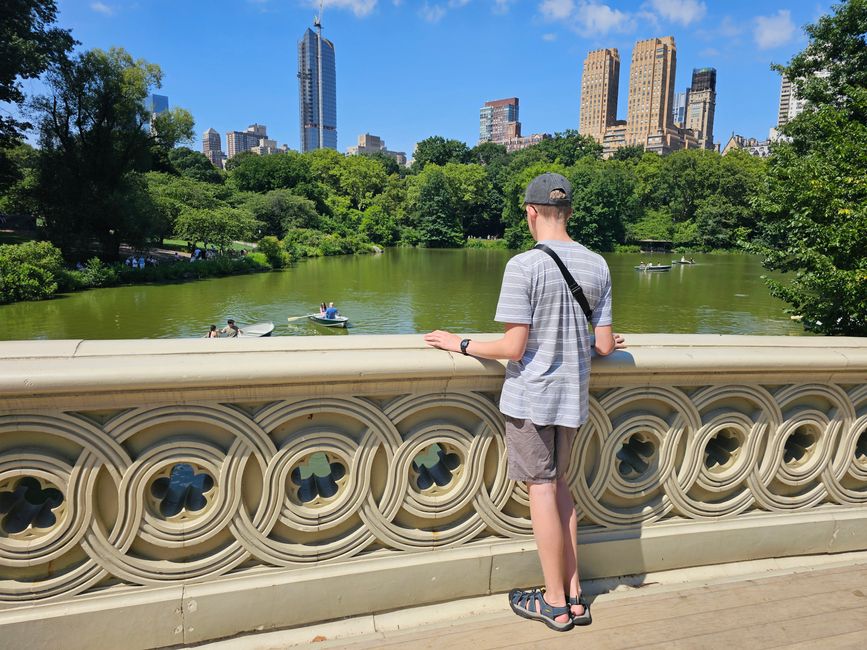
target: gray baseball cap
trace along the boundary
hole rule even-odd
[[[534,178],[526,188],[524,202],[526,204],[564,206],[570,206],[572,202],[572,187],[568,180],[560,174],[548,172],[540,175]],[[565,193],[565,198],[552,198],[551,193],[555,190],[559,190]]]

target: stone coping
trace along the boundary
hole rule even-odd
[[[486,361],[428,348],[420,335],[358,336],[346,337],[281,337],[257,339],[73,340],[0,342],[0,398],[102,391],[106,389],[220,388],[231,393],[238,386],[347,383],[392,380],[433,380],[440,384],[459,378],[501,379],[505,362]],[[594,356],[593,387],[666,381],[688,385],[713,380],[766,381],[786,382],[786,374],[795,373],[820,381],[867,382],[867,338],[642,334],[627,336],[629,347],[602,359]],[[487,341],[497,334],[465,334],[470,337]]]

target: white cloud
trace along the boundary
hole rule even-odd
[[[655,16],[642,11],[637,14],[633,14],[614,9],[598,0],[578,0],[577,7],[574,0],[543,0],[539,6],[539,11],[544,19],[550,22],[563,22],[571,29],[585,36],[596,36],[605,35],[612,31],[619,32],[630,32],[635,29],[637,22],[636,17],[655,22]]]
[[[508,13],[510,9],[512,4],[516,0],[494,0],[494,5],[492,11],[496,14],[504,14]]]
[[[552,42],[556,40],[557,39],[557,35],[553,33],[547,33],[543,34],[542,39],[547,42]]]
[[[114,8],[101,2],[98,1],[90,3],[90,8],[94,11],[106,15],[112,15],[116,12]]]
[[[578,8],[576,15],[579,31],[585,35],[603,35],[612,31],[627,32],[634,30],[636,25],[634,17],[629,14],[594,1],[582,2]]]
[[[574,9],[574,4],[573,0],[543,0],[539,7],[539,10],[544,18],[551,20],[561,20],[570,17]]]
[[[679,23],[686,26],[703,18],[706,12],[706,7],[705,3],[699,0],[650,0],[650,5],[656,12],[669,21]]]
[[[471,1],[469,0],[449,0],[448,5],[452,8],[457,8],[462,7],[466,5]]]
[[[716,57],[720,55],[720,53],[717,49],[713,48],[706,48],[699,53],[703,56],[712,57]]]
[[[429,5],[426,1],[419,12],[425,21],[432,23],[437,23],[443,18],[446,12],[445,6],[437,5]]]
[[[759,49],[770,49],[783,45],[795,37],[796,28],[791,19],[791,13],[787,10],[779,10],[776,15],[768,16],[759,16],[754,19],[754,27],[753,31],[754,39]]]
[[[377,6],[377,0],[324,0],[324,7],[323,14],[327,14],[327,9],[343,9],[352,11],[358,17],[362,17],[368,15]],[[313,8],[319,10],[319,0],[309,0],[308,5]],[[252,0],[257,2],[262,0]]]

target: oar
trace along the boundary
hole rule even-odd
[[[298,320],[306,318],[308,318],[308,315],[300,315],[302,316],[290,317],[287,318],[288,322],[292,322]]]

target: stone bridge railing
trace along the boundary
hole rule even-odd
[[[0,635],[15,647],[157,647],[488,593],[541,581],[529,525],[526,489],[507,480],[502,425],[496,406],[503,365],[426,349],[418,336],[244,339],[238,340],[146,341],[60,341],[0,343]],[[867,339],[635,335],[628,350],[594,361],[590,420],[579,434],[568,477],[579,507],[582,576],[601,577],[768,557],[867,549]]]

